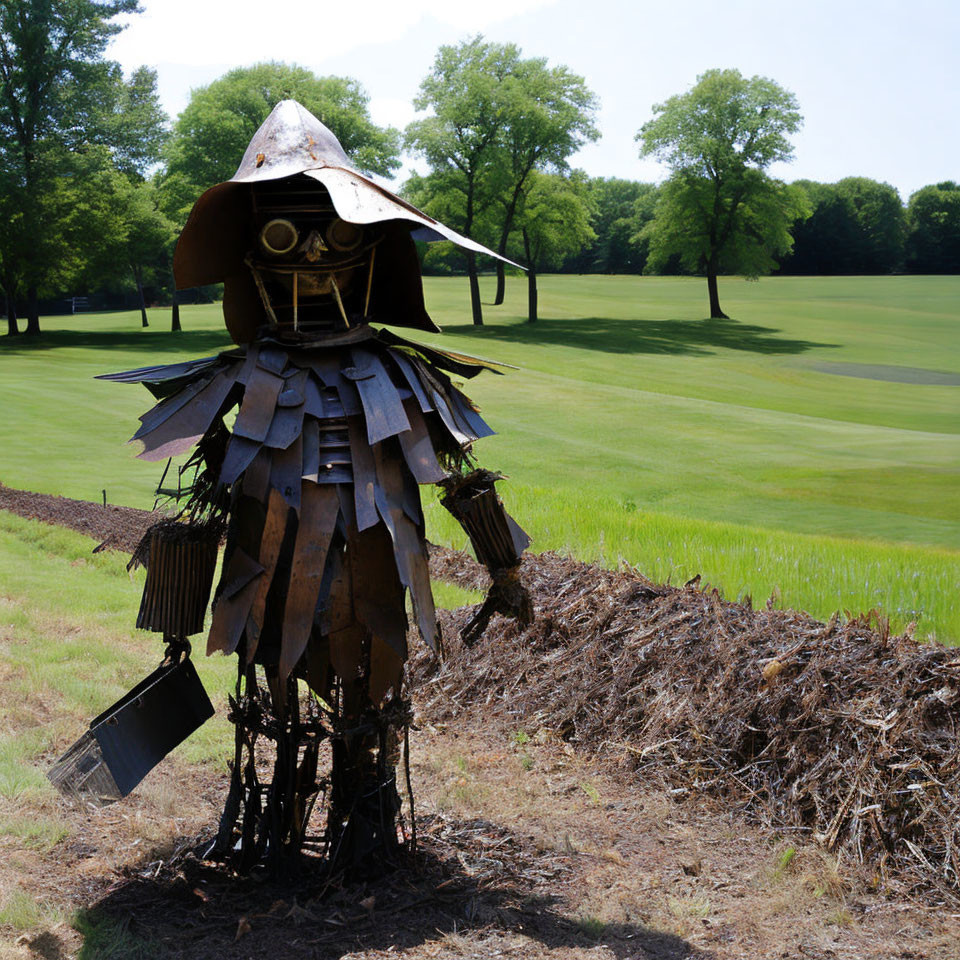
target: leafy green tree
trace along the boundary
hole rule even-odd
[[[593,213],[591,225],[596,235],[596,240],[565,261],[562,268],[564,272],[587,273],[634,274],[642,272],[647,258],[647,241],[636,241],[636,236],[652,217],[659,189],[653,184],[617,178],[595,177],[588,181],[587,190]]]
[[[889,273],[902,263],[904,254],[905,220],[903,208],[897,191],[890,185],[860,177],[843,179],[834,185],[801,180],[794,183],[806,193],[813,214],[805,221],[797,224],[793,231],[794,245],[792,253],[781,264],[782,270],[789,273],[826,275],[877,274]]]
[[[934,185],[927,185],[910,196],[907,212],[909,235],[907,245],[907,262],[910,270],[919,273],[948,274],[960,274],[960,185],[952,181],[945,181]]]
[[[835,185],[805,180],[794,181],[793,186],[804,190],[812,212],[809,218],[795,224],[792,233],[794,243],[791,253],[781,261],[781,271],[785,273],[807,275],[832,275],[857,273],[855,233],[857,229],[853,205],[849,197],[841,194]]]
[[[856,269],[850,272],[870,274],[885,274],[897,269],[903,261],[906,232],[905,212],[898,191],[890,185],[862,177],[848,177],[837,182],[836,187],[839,196],[849,203],[853,219],[852,256]]]
[[[504,82],[517,71],[521,53],[515,45],[487,43],[477,36],[456,46],[440,46],[431,71],[422,82],[413,106],[419,111],[432,110],[432,114],[408,125],[405,134],[405,145],[428,161],[432,169],[434,202],[426,204],[426,211],[439,217],[440,206],[460,214],[449,224],[467,237],[476,238],[476,226],[491,205],[497,201],[502,182],[497,179],[499,152],[510,117],[510,85]],[[473,321],[477,325],[483,322],[475,253],[466,251]],[[439,198],[449,193],[459,195],[455,206]]]
[[[0,0],[0,167],[4,169],[3,202],[7,212],[16,210],[16,220],[0,232],[5,291],[8,298],[25,289],[27,302],[27,333],[39,334],[38,293],[76,275],[86,254],[94,256],[103,236],[88,228],[79,248],[66,243],[68,211],[53,200],[72,190],[76,166],[85,170],[83,152],[96,143],[108,152],[96,154],[95,162],[140,175],[154,159],[163,124],[155,93],[155,75],[150,71],[137,71],[126,83],[117,64],[102,58],[109,39],[122,29],[117,16],[138,11],[137,0]]]
[[[569,156],[587,142],[597,140],[600,134],[594,122],[599,101],[587,87],[584,78],[571,72],[564,66],[548,67],[545,57],[517,60],[512,72],[502,81],[507,119],[497,160],[500,201],[502,208],[498,251],[502,256],[506,251],[516,212],[528,180],[534,171],[562,173],[567,169]],[[505,293],[504,263],[498,260],[495,304],[502,304]]]
[[[276,61],[233,69],[209,85],[193,90],[189,103],[176,120],[165,152],[166,172],[164,179],[165,212],[175,220],[183,220],[199,194],[209,187],[232,177],[252,136],[276,104],[283,99],[295,99],[324,122],[338,138],[354,163],[365,171],[388,175],[400,166],[399,155],[400,134],[396,129],[379,127],[370,120],[368,95],[355,79],[335,76],[320,77],[305,68]]]
[[[125,82],[116,64],[111,66],[112,83],[105,89],[110,98],[101,105],[99,129],[87,127],[85,140],[106,144],[110,149],[114,165],[134,181],[142,180],[150,167],[158,161],[169,134],[167,117],[161,106],[158,92],[156,71],[146,67],[137,68]]]
[[[656,116],[637,132],[641,156],[653,156],[668,165],[672,174],[663,187],[653,220],[644,233],[650,244],[649,270],[663,265],[675,253],[689,269],[703,269],[707,276],[710,318],[725,318],[719,302],[717,278],[721,272],[737,272],[756,277],[776,266],[775,257],[790,250],[790,226],[809,212],[804,193],[768,176],[766,170],[773,162],[791,160],[793,151],[787,135],[797,132],[802,121],[795,96],[766,77],[745,78],[736,70],[714,70],[702,74],[692,89],[653,107]]]
[[[592,211],[585,177],[577,172],[572,176],[534,172],[527,179],[525,188],[518,204],[517,219],[523,242],[523,253],[528,278],[528,322],[535,322],[538,317],[537,277],[540,269],[557,267],[566,259],[597,238],[590,224]]]
[[[143,328],[149,325],[146,310],[145,285],[166,276],[170,252],[175,234],[174,226],[159,208],[157,188],[153,182],[132,180],[122,175],[114,177],[96,191],[98,203],[108,205],[115,219],[100,248],[100,258],[86,263],[83,279],[88,288],[103,286],[126,286],[131,277],[136,290]],[[90,213],[84,213],[84,218],[93,219]],[[97,183],[91,176],[90,183]]]
[[[418,208],[429,211],[431,215],[445,223],[458,224],[464,221],[465,194],[450,185],[450,177],[446,171],[440,170],[423,175],[413,174],[403,184],[401,196]],[[422,268],[425,274],[452,275],[468,275],[467,251],[457,245],[445,243],[422,244]],[[474,217],[473,235],[487,239],[496,235],[499,222],[499,211],[495,203],[485,205]]]

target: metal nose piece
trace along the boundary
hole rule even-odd
[[[321,259],[323,254],[328,252],[328,248],[324,242],[319,231],[313,228],[298,249],[305,257],[308,262],[315,263]]]

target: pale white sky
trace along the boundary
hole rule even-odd
[[[592,175],[659,181],[665,173],[655,162],[638,160],[634,134],[651,115],[651,105],[688,88],[702,71],[715,67],[768,76],[796,94],[806,123],[795,139],[796,161],[772,170],[778,177],[832,181],[854,174],[892,183],[905,199],[921,185],[947,179],[960,180],[960,3],[955,0],[807,0],[791,3],[768,0],[689,0],[647,4],[617,0],[380,0],[338,4],[290,0],[214,2],[210,0],[140,0],[145,12],[129,18],[129,25],[107,52],[129,70],[144,63],[158,69],[161,98],[172,119],[185,106],[192,88],[209,83],[229,69],[270,59],[297,63],[319,73],[355,76],[370,93],[373,120],[402,128],[415,116],[411,101],[440,44],[453,44],[479,31],[489,40],[517,42],[526,56],[541,56],[583,75],[600,98],[602,140],[583,149],[572,161]],[[418,164],[408,161],[398,180]]]

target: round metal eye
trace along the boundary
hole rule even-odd
[[[298,240],[298,233],[293,223],[285,219],[274,219],[267,223],[260,232],[260,243],[267,252],[273,255],[282,255],[290,252],[295,246]]]
[[[348,252],[359,246],[363,238],[363,227],[340,219],[334,219],[326,230],[327,243],[335,250],[342,252]]]

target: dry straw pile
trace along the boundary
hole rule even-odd
[[[527,631],[498,619],[478,646],[467,650],[455,639],[468,614],[457,610],[443,623],[448,655],[441,665],[421,651],[410,666],[422,716],[451,717],[469,708],[517,729],[546,727],[581,746],[626,755],[640,778],[665,780],[677,793],[706,793],[732,801],[771,826],[808,832],[829,848],[863,863],[876,882],[902,884],[956,903],[960,891],[960,651],[893,635],[874,615],[823,624],[802,613],[724,602],[715,590],[658,586],[631,571],[608,571],[546,553],[525,560],[525,577],[533,592],[537,618]],[[435,574],[465,585],[477,584],[481,576],[476,565],[446,551],[435,552]]]

